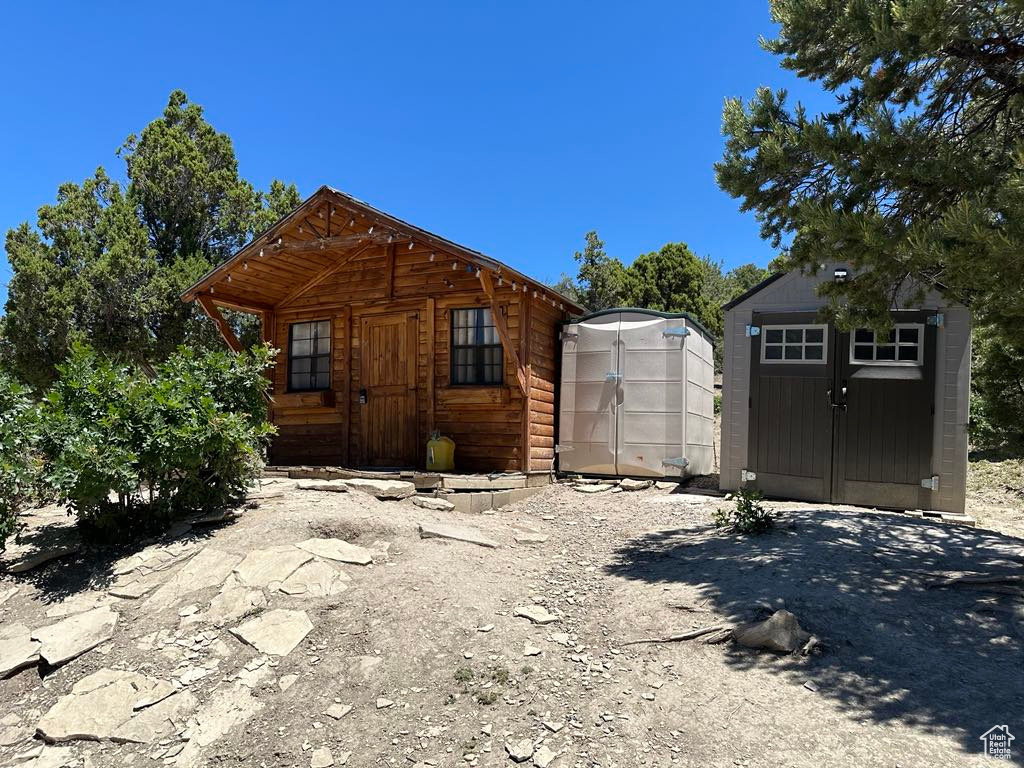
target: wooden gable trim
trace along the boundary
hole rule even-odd
[[[477,273],[482,287],[489,301],[493,319],[502,344],[514,367],[517,381],[523,394],[528,395],[528,382],[518,354],[512,343],[502,311],[496,300],[493,284],[489,274],[481,268]]]

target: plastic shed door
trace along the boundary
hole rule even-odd
[[[559,467],[564,471],[616,474],[616,411],[618,360],[618,315],[607,315],[590,322],[575,323],[565,329],[562,344],[562,383],[560,413],[560,439]]]
[[[710,341],[684,317],[665,316],[655,313],[624,310],[585,318],[567,328],[563,338],[563,368],[560,415],[559,468],[563,471],[596,474],[662,477],[674,477],[711,472],[712,395],[712,354]]]
[[[647,476],[682,476],[685,451],[685,347],[688,331],[681,320],[655,317],[633,313],[623,313],[619,325],[619,344],[620,404],[617,409],[617,474]]]

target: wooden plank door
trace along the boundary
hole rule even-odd
[[[893,312],[896,328],[889,339],[883,340],[884,352],[872,350],[873,332],[866,331],[839,334],[835,381],[837,426],[834,453],[833,501],[844,503],[899,508],[929,508],[932,491],[921,487],[921,481],[931,477],[935,382],[936,328],[927,322],[932,312]],[[877,359],[874,364],[858,362],[870,354]],[[851,354],[850,343],[860,350],[856,356]]]
[[[811,501],[829,501],[832,496],[832,474],[834,419],[831,399],[836,355],[833,329],[820,323],[814,313],[754,313],[753,324],[761,333],[751,338],[751,379],[748,456],[745,468],[757,474],[752,486],[770,496]]]
[[[363,317],[361,321],[361,361],[359,385],[363,465],[370,467],[415,467],[419,455],[416,430],[416,414],[417,318],[414,312]]]

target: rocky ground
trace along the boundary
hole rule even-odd
[[[529,766],[851,766],[982,765],[979,736],[996,723],[1024,731],[1024,613],[1019,585],[935,584],[941,575],[1020,573],[1024,540],[998,530],[1003,522],[1015,534],[1015,510],[989,513],[987,531],[861,509],[778,503],[775,530],[758,537],[738,537],[713,529],[711,515],[725,500],[655,488],[632,491],[558,485],[493,514],[470,516],[322,484],[273,479],[237,518],[182,525],[161,540],[114,553],[77,548],[72,529],[60,531],[65,557],[0,578],[0,668],[11,675],[0,682],[0,766],[332,766],[372,767]],[[728,640],[629,644],[710,626],[733,626],[765,618],[784,607],[819,641],[809,655],[750,650]],[[50,531],[65,518],[45,509],[29,521]],[[8,567],[25,553],[15,550],[6,556]]]

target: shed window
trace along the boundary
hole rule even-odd
[[[490,308],[453,309],[451,319],[451,384],[456,385],[499,385],[503,383],[503,351]]]
[[[827,358],[827,325],[794,325],[762,327],[762,345],[761,361],[767,363],[803,363],[824,364]]]
[[[898,324],[886,334],[879,335],[872,329],[858,329],[853,331],[850,356],[850,361],[857,364],[868,365],[923,365],[923,348],[924,326],[920,324]]]
[[[324,390],[330,387],[330,359],[331,335],[330,320],[321,320],[312,322],[297,323],[289,325],[289,350],[288,363],[290,391]]]

